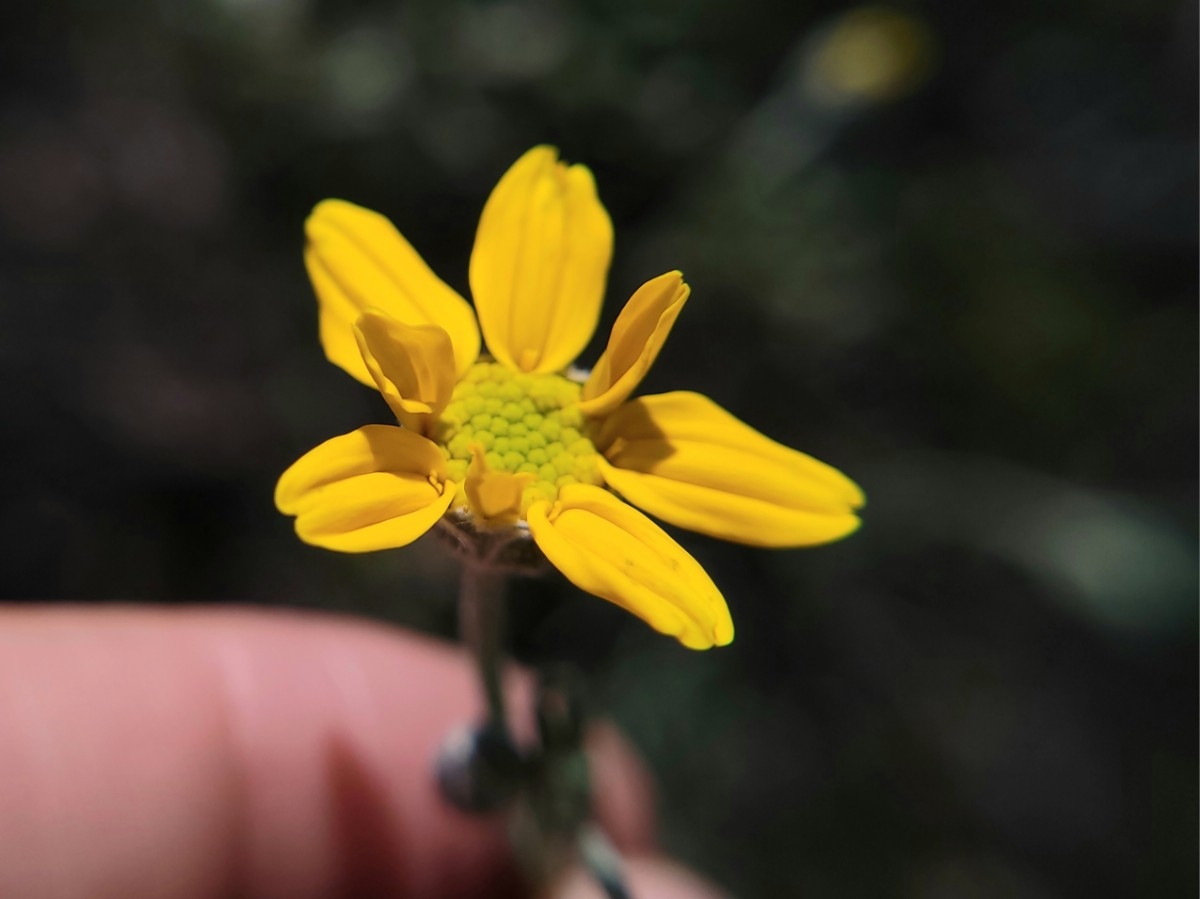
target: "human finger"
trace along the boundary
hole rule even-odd
[[[481,713],[473,672],[460,652],[392,629],[318,615],[211,610],[186,612],[13,607],[0,613],[0,895],[193,899],[230,896],[279,897],[493,895],[511,890],[515,881],[500,820],[468,818],[446,807],[435,788],[429,767],[446,732]]]

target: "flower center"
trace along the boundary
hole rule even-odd
[[[491,361],[474,364],[455,388],[451,400],[442,413],[433,437],[445,455],[450,479],[463,484],[475,445],[483,447],[488,468],[496,472],[529,473],[535,478],[522,492],[521,516],[531,504],[543,499],[554,502],[561,487],[574,483],[602,484],[595,447],[586,434],[586,420],[577,407],[581,386],[559,375],[517,373]]]

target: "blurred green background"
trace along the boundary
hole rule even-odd
[[[304,547],[270,499],[277,474],[318,441],[388,415],[382,400],[324,361],[300,253],[304,215],[322,197],[341,196],[387,213],[444,279],[467,296],[467,261],[480,207],[499,175],[528,146],[549,141],[593,169],[618,233],[604,321],[583,362],[594,360],[623,301],[645,279],[677,266],[693,286],[692,300],[642,391],[701,390],[771,436],[839,466],[866,488],[865,528],[847,542],[808,551],[758,551],[679,534],[726,592],[739,633],[731,648],[694,655],[556,577],[521,584],[513,600],[513,649],[523,660],[574,659],[589,673],[595,706],[625,726],[660,777],[665,847],[743,897],[1153,897],[1195,895],[1197,830],[1197,99],[1196,4],[1161,0],[932,3],[888,9],[788,0],[411,2],[292,0],[52,0],[7,8],[0,36],[0,497],[0,586],[4,598],[240,602],[335,609],[453,635],[455,563],[435,542],[361,558]]]

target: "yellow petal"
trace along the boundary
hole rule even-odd
[[[733,623],[722,595],[697,561],[652,521],[605,490],[588,484],[563,486],[554,505],[541,500],[527,510],[527,519],[533,538],[551,563],[580,589],[611,601],[641,618],[658,631],[677,637],[684,645],[698,650],[728,644],[733,638]]]
[[[604,422],[596,442],[604,457],[599,462],[605,482],[629,501],[664,521],[716,537],[759,546],[774,547],[810,545],[836,540],[854,531],[861,524],[854,511],[865,502],[861,490],[841,472],[807,455],[770,440],[701,395],[687,391],[640,398],[621,407]]]
[[[583,388],[579,408],[586,415],[593,417],[606,415],[618,406],[635,390],[656,358],[690,293],[690,288],[683,280],[681,272],[675,271],[660,276],[646,283],[633,294],[614,324],[606,351],[602,354]]]
[[[581,165],[565,166],[553,147],[539,146],[525,153],[500,180],[483,209],[470,262],[469,280],[485,341],[493,357],[513,370],[556,373],[571,363],[587,343],[596,327],[612,250],[613,231],[609,216],[599,201],[591,172]]]
[[[435,324],[447,331],[453,344],[456,372],[461,376],[473,364],[479,353],[480,338],[473,312],[465,300],[439,279],[385,216],[342,200],[326,200],[316,206],[306,223],[305,261],[319,301],[319,335],[328,359],[370,387],[374,382],[359,352],[352,327],[366,309],[373,307],[408,325]]]
[[[464,482],[465,492],[473,514],[485,524],[498,525],[510,525],[515,523],[520,516],[523,490],[536,478],[530,473],[515,473],[491,470],[487,464],[485,450],[481,444],[471,444],[472,459]]]
[[[445,460],[435,444],[413,432],[398,427],[371,425],[329,440],[307,453],[284,472],[277,485],[275,499],[279,511],[296,517],[295,528],[302,541],[341,552],[363,552],[403,546],[420,537],[442,517],[454,496],[455,484],[445,482]]]
[[[406,325],[376,310],[370,310],[357,320],[354,331],[362,357],[376,384],[401,424],[428,435],[432,424],[450,400],[457,377],[449,334],[436,325]]]

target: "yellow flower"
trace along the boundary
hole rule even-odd
[[[469,279],[476,310],[437,277],[385,217],[347,202],[329,199],[318,205],[307,222],[306,263],[318,297],[320,338],[328,359],[383,395],[401,426],[369,425],[325,442],[299,459],[279,479],[275,501],[281,512],[296,517],[296,533],[308,543],[348,553],[408,545],[443,519],[480,530],[503,528],[533,539],[547,559],[579,588],[616,603],[687,646],[700,649],[731,642],[734,628],[724,598],[700,565],[656,524],[616,495],[669,523],[716,537],[764,547],[806,546],[842,538],[857,528],[862,491],[836,469],[763,436],[702,395],[683,391],[629,400],[658,353],[691,291],[677,271],[654,278],[635,292],[613,326],[607,348],[589,374],[568,368],[590,339],[597,323],[612,249],[612,226],[586,167],[561,163],[553,147],[532,148],[504,175],[484,206],[470,262]],[[481,332],[492,357],[480,356]]]

